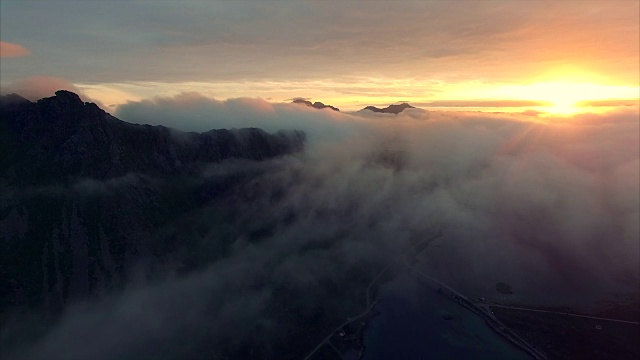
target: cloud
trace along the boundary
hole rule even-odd
[[[576,106],[581,107],[626,107],[633,106],[638,107],[639,103],[640,103],[638,99],[611,99],[607,100],[597,100],[581,101],[576,104]]]
[[[31,55],[31,52],[27,49],[20,45],[8,42],[0,41],[0,58],[11,58],[22,57]]]
[[[203,244],[191,252],[208,259],[197,271],[164,274],[154,281],[127,284],[124,289],[105,298],[69,307],[55,326],[25,354],[33,358],[95,358],[184,357],[226,347],[249,348],[269,356],[280,343],[289,350],[298,319],[314,319],[314,328],[330,328],[362,309],[360,288],[375,271],[439,228],[445,232],[438,248],[428,248],[417,265],[471,296],[492,297],[497,281],[510,283],[523,302],[565,304],[579,298],[584,302],[595,302],[613,293],[637,291],[640,215],[638,112],[629,110],[608,114],[539,119],[517,114],[499,114],[432,112],[401,113],[393,117],[363,117],[253,99],[214,100],[195,94],[185,94],[129,104],[117,115],[144,123],[159,123],[194,130],[207,130],[213,127],[254,125],[269,129],[306,129],[314,139],[303,154],[262,162],[230,162],[213,165],[197,179],[203,184],[233,183],[227,197],[209,199],[186,217],[161,229],[176,245],[175,262],[192,260],[181,251],[189,243]],[[69,187],[75,197],[81,191],[102,194],[111,202],[110,192],[119,186],[136,186],[129,177],[103,185],[85,180]],[[218,248],[223,241],[230,241],[225,252]],[[221,221],[220,208],[228,215]]]
[[[91,99],[73,84],[66,80],[61,78],[48,76],[33,76],[17,80],[2,88],[0,93],[5,94],[16,93],[32,101],[36,101],[42,98],[47,97],[54,96],[56,91],[61,90],[67,90],[78,94],[83,101],[90,102],[96,102],[101,108],[105,108],[101,103]]]
[[[317,204],[334,198],[348,199],[363,191],[362,197],[352,201],[363,208],[369,208],[369,182],[383,184],[393,183],[395,195],[383,194],[392,198],[393,208],[411,218],[409,208],[415,208],[418,215],[432,214],[438,223],[447,223],[452,229],[461,225],[472,227],[479,222],[486,233],[469,247],[486,247],[493,235],[555,263],[538,266],[560,266],[556,271],[570,271],[562,266],[598,273],[604,267],[608,275],[637,267],[635,254],[638,246],[632,223],[622,226],[617,217],[627,218],[638,212],[638,207],[620,203],[622,198],[638,198],[638,188],[620,178],[625,188],[610,188],[615,174],[629,173],[638,164],[638,122],[634,110],[603,115],[577,115],[571,118],[546,119],[541,123],[537,117],[514,114],[490,115],[479,113],[460,113],[408,111],[392,117],[365,117],[265,102],[257,99],[237,99],[217,101],[190,94],[180,97],[157,99],[151,102],[131,103],[117,114],[126,119],[153,119],[154,123],[176,124],[175,119],[183,119],[182,127],[198,128],[256,126],[268,129],[305,129],[315,140],[307,151],[318,163],[304,163],[305,170],[328,182],[335,182],[337,188],[317,196]],[[399,151],[402,172],[387,172],[365,166],[368,158],[388,148]],[[606,245],[601,242],[602,230],[622,234],[616,243]],[[418,205],[412,197],[431,199],[443,207]],[[431,184],[432,191],[413,192],[419,183]],[[327,173],[317,174],[316,167],[333,169]],[[354,188],[343,194],[345,184],[356,184]],[[294,192],[305,184],[293,186]]]
[[[387,74],[390,79],[469,81],[478,79],[494,82],[520,80],[527,81],[530,74],[543,74],[556,64],[582,64],[587,72],[603,73],[617,82],[628,84],[638,78],[638,3],[630,1],[592,2],[588,9],[575,2],[532,3],[525,10],[518,1],[484,2],[468,4],[462,10],[457,3],[404,1],[398,3],[346,1],[339,7],[319,2],[290,3],[276,11],[258,3],[229,4],[219,3],[205,5],[196,0],[184,1],[179,5],[168,3],[133,3],[117,8],[67,1],[53,3],[43,2],[36,7],[20,2],[3,7],[3,34],[8,31],[18,42],[27,39],[39,41],[39,51],[54,56],[37,60],[33,65],[74,81],[95,82],[164,81],[168,83],[191,81],[215,81],[310,80],[337,79],[349,84],[348,77]],[[7,69],[26,72],[25,67],[12,63]],[[28,19],[39,18],[39,27],[33,27]],[[116,24],[110,19],[122,19]]]
[[[173,97],[157,97],[153,99],[136,102],[129,102],[118,107],[115,115],[123,120],[134,123],[157,125],[161,124],[185,131],[207,131],[212,129],[229,128],[258,127],[270,132],[282,129],[296,129],[305,131],[312,136],[311,141],[315,141],[319,138],[338,138],[351,134],[357,129],[366,132],[367,128],[363,126],[361,118],[327,109],[320,110],[288,103],[270,103],[262,99],[254,98],[237,98],[220,101],[194,92],[182,93]]]

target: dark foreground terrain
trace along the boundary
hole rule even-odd
[[[638,359],[640,355],[640,328],[639,324],[594,319],[564,315],[498,307],[492,307],[492,311],[502,322],[543,352],[551,359]]]

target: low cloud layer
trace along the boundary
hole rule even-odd
[[[640,246],[639,127],[637,111],[537,120],[527,116],[414,111],[394,116],[358,116],[288,104],[270,104],[257,99],[210,100],[195,93],[122,106],[116,115],[130,122],[161,124],[187,130],[253,126],[269,129],[304,129],[312,140],[304,154],[257,164],[232,162],[214,166],[201,175],[201,182],[253,169],[256,174],[228,206],[237,216],[229,226],[240,229],[229,254],[195,272],[150,283],[130,284],[125,290],[100,301],[70,307],[59,322],[27,355],[32,358],[123,358],[147,356],[172,358],[204,343],[225,342],[242,346],[242,338],[256,337],[271,345],[285,340],[280,332],[287,329],[277,314],[281,292],[291,295],[286,300],[307,317],[322,308],[326,318],[334,308],[326,300],[332,284],[354,281],[355,275],[370,274],[404,251],[411,242],[425,238],[440,228],[445,232],[441,243],[443,255],[425,258],[423,265],[438,276],[471,291],[480,291],[504,280],[520,291],[561,304],[579,295],[595,301],[620,292],[637,291]],[[212,208],[190,216],[204,220],[203,242],[218,230]],[[260,234],[260,242],[251,237],[265,224],[272,230]],[[115,183],[100,191],[112,191]]]
[[[479,113],[429,112],[419,109],[409,109],[397,116],[362,113],[352,115],[288,104],[272,104],[254,99],[210,100],[193,93],[176,97],[129,104],[120,108],[118,115],[127,120],[142,123],[144,119],[188,130],[203,130],[212,128],[254,126],[268,129],[304,129],[312,140],[303,163],[305,171],[315,172],[326,167],[333,170],[317,176],[353,189],[340,188],[319,197],[319,202],[334,197],[349,198],[352,191],[365,193],[355,203],[358,207],[370,208],[359,203],[380,196],[391,202],[390,219],[400,213],[418,223],[416,216],[448,227],[454,232],[469,229],[469,247],[488,252],[501,247],[501,241],[521,249],[523,256],[534,256],[544,260],[538,265],[559,273],[558,278],[591,272],[607,282],[616,277],[638,276],[639,226],[638,152],[639,148],[637,112],[633,110],[600,115],[585,114],[545,120],[514,114],[491,115]],[[400,170],[379,173],[363,164],[381,154],[390,155]],[[387,195],[384,186],[391,186]],[[292,191],[304,185],[298,183]]]
[[[233,128],[256,127],[272,132],[282,129],[298,129],[313,135],[314,139],[319,138],[330,140],[367,131],[362,118],[338,113],[330,109],[317,110],[300,104],[272,103],[256,98],[238,98],[221,101],[204,96],[198,93],[184,93],[171,97],[162,97],[136,102],[129,102],[118,107],[114,115],[124,120],[134,123],[169,126],[184,131],[195,131],[199,132],[222,128]]]

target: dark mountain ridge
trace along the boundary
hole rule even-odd
[[[121,176],[134,172],[155,175],[170,175],[192,171],[202,164],[233,158],[261,160],[302,150],[305,134],[299,131],[281,131],[273,135],[256,128],[225,130],[213,130],[202,133],[187,133],[160,126],[130,124],[113,117],[92,103],[84,103],[76,94],[66,91],[58,91],[54,97],[46,98],[33,103],[15,94],[3,97],[0,103],[0,138],[2,142],[0,161],[3,170],[0,176],[22,183],[49,183],[54,180],[63,180],[78,177],[105,179]]]

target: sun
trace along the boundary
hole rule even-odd
[[[500,104],[502,102],[506,106],[484,107],[473,108],[479,111],[520,112],[532,110],[541,116],[570,116],[580,113],[605,113],[618,110],[623,106],[627,107],[636,106],[640,101],[640,85],[632,80],[624,83],[615,82],[611,77],[575,66],[558,67],[551,71],[518,79],[514,79],[510,82],[491,82],[475,81],[446,85],[438,96],[443,99],[470,99],[476,101]],[[526,105],[509,106],[509,103],[518,103]]]
[[[529,84],[504,86],[500,88],[494,96],[500,96],[515,99],[525,99],[541,102],[537,110],[543,111],[547,113],[569,115],[588,111],[592,112],[605,111],[606,109],[585,108],[584,104],[590,102],[608,100],[631,99],[637,100],[640,88],[632,86],[604,85],[595,83],[583,82],[548,81]]]
[[[546,83],[539,83],[524,87],[524,95],[531,99],[549,104],[543,108],[547,111],[556,114],[572,114],[581,112],[583,110],[579,105],[580,102],[601,98],[603,94],[606,94],[601,87],[593,84],[578,83],[578,84],[555,82],[550,82]]]

